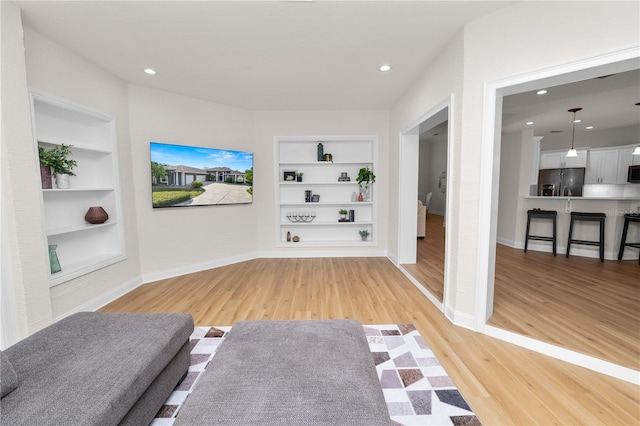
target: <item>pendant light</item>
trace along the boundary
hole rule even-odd
[[[634,156],[640,156],[640,143],[634,150],[632,154]],[[639,106],[640,106],[640,102],[639,102],[634,105]]]
[[[572,137],[571,146],[570,150],[567,152],[566,157],[577,157],[578,155],[576,150],[574,147],[575,132],[576,116],[576,112],[580,111],[583,109],[581,108],[573,108],[568,110],[568,112],[572,112],[574,114],[573,125]]]

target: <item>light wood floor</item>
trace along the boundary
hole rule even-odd
[[[429,213],[427,217],[425,235],[424,239],[417,239],[417,255],[415,264],[401,264],[405,269],[433,295],[438,300],[443,303],[444,279],[445,237],[445,227],[443,227],[444,216]]]
[[[387,258],[305,258],[301,259],[259,259],[143,285],[105,307],[101,311],[126,312],[187,312],[192,314],[197,325],[231,325],[238,320],[277,319],[354,318],[366,324],[413,323],[431,346],[433,351],[481,420],[485,425],[584,424],[630,425],[638,423],[640,401],[639,388],[631,384],[571,365],[451,324]]]
[[[640,267],[636,260],[599,262],[595,259],[572,256],[568,258],[559,253],[556,257],[548,253],[520,250],[497,244],[496,260],[494,312],[488,324],[640,371]],[[417,241],[417,263],[402,266],[442,303],[444,259],[444,229],[442,225],[443,217],[429,213],[425,239]]]

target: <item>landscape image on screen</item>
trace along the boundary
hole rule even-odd
[[[150,142],[152,196],[153,208],[172,207],[187,207],[213,205],[248,204],[253,202],[253,153],[249,152],[211,148],[179,145]]]

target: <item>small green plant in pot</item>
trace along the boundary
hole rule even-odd
[[[341,219],[344,220],[346,219],[346,215],[348,214],[348,211],[344,209],[340,209],[339,212]]]
[[[76,160],[68,158],[71,154],[71,150],[69,145],[62,144],[54,146],[51,150],[47,150],[42,147],[38,148],[40,163],[45,167],[50,167],[52,173],[55,175],[58,188],[63,189],[69,188],[69,176],[75,176],[73,170],[78,164]]]
[[[369,167],[364,167],[359,170],[356,180],[362,192],[364,197],[364,201],[369,201],[370,197],[370,184],[375,183],[376,177],[375,175]]]
[[[365,229],[366,230],[360,230],[358,231],[363,241],[366,241],[370,233],[369,231]]]
[[[295,173],[296,177],[296,181],[298,182],[302,182],[302,178],[304,173],[302,172],[297,172]]]

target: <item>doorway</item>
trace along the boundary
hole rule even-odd
[[[476,313],[476,330],[563,360],[614,376],[626,380],[633,376],[629,369],[612,367],[611,363],[594,358],[582,356],[572,351],[559,350],[557,346],[534,340],[528,337],[498,329],[486,324],[493,311],[494,303],[494,286],[496,266],[496,247],[498,214],[498,187],[500,179],[500,164],[502,117],[502,98],[506,96],[547,87],[552,87],[574,82],[637,69],[639,65],[637,53],[637,49],[624,49],[619,51],[589,59],[500,81],[488,82],[485,86],[481,167],[478,248]]]
[[[399,202],[399,267],[422,293],[436,306],[446,314],[448,263],[448,246],[446,242],[447,228],[443,226],[446,222],[448,198],[446,194],[447,177],[450,169],[450,153],[453,127],[451,123],[453,96],[450,96],[425,114],[401,133]],[[418,200],[426,207],[429,192],[429,215],[432,219],[419,217]],[[418,238],[419,220],[425,220],[424,239]]]

